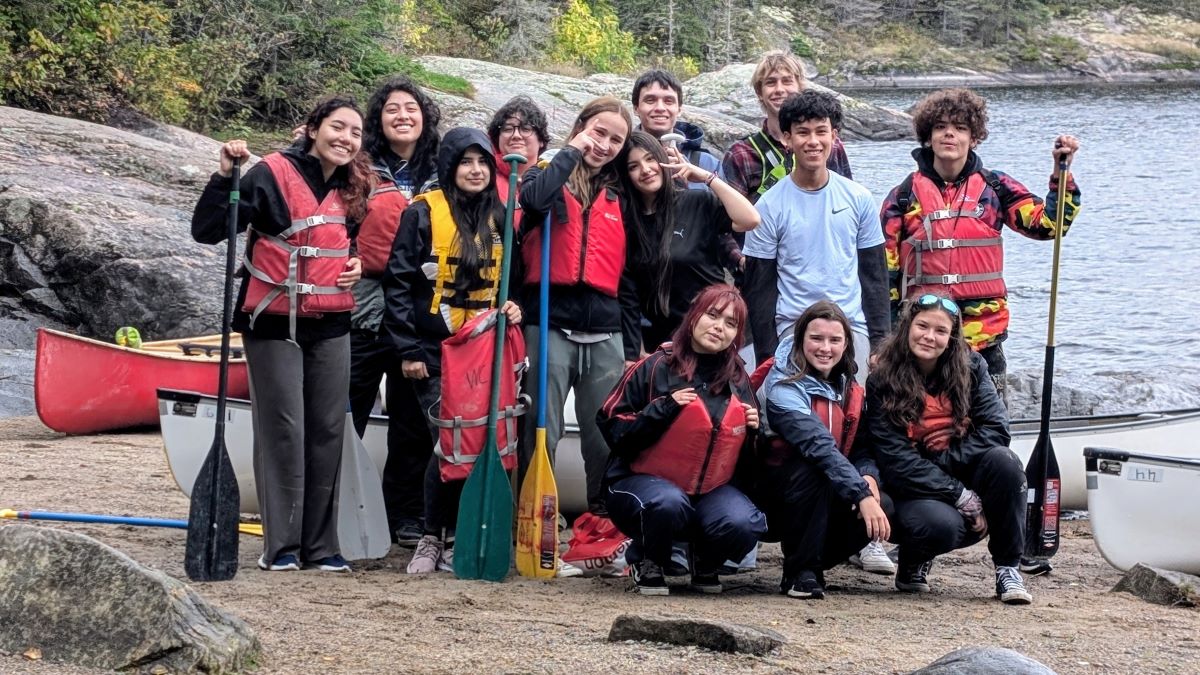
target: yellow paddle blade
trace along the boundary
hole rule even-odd
[[[558,498],[556,485],[546,446],[546,432],[544,428],[537,428],[535,452],[521,488],[518,504],[516,563],[518,573],[522,576],[536,578],[554,578],[557,573],[559,555],[557,526],[558,510]]]
[[[242,534],[261,537],[263,536],[263,527],[261,523],[251,523],[243,522],[239,524],[239,532]]]

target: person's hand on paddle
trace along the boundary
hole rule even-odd
[[[418,361],[402,360],[402,373],[405,378],[410,379],[425,379],[429,377],[427,367],[424,362]]]
[[[250,157],[250,153],[245,140],[232,140],[222,144],[220,152],[220,158],[219,173],[222,177],[229,178],[232,174],[234,159],[240,160],[244,160]]]
[[[750,404],[742,403],[745,411],[746,426],[751,429],[758,429],[760,424],[760,417],[758,409],[754,406]]]
[[[694,388],[688,387],[676,391],[671,394],[672,397],[679,406],[685,406],[698,398]]]
[[[869,496],[862,499],[859,503],[859,516],[864,522],[868,535],[872,541],[883,542],[890,538],[891,531],[888,519],[879,502],[875,496]]]
[[[512,300],[506,301],[501,310],[505,315],[508,322],[512,324],[519,324],[522,320],[523,316],[520,307]]]
[[[1068,135],[1061,135],[1056,138],[1052,151],[1052,155],[1054,162],[1055,170],[1057,170],[1060,158],[1064,159],[1069,167],[1072,163],[1074,154],[1078,151],[1080,144],[1078,140],[1074,136]]]
[[[362,274],[362,266],[361,259],[356,257],[350,257],[347,261],[345,269],[337,276],[336,285],[340,288],[345,289],[349,289],[355,285],[361,278]]]

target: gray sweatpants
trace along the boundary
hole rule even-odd
[[[349,382],[349,334],[336,338],[297,344],[284,340],[243,338],[248,364],[254,433],[253,462],[256,486],[264,532],[264,559],[269,563],[286,554],[296,555],[301,561],[316,561],[339,553],[336,492],[343,442]]]
[[[563,411],[568,392],[573,389],[576,416],[580,429],[581,451],[585,469],[589,507],[601,502],[601,482],[607,467],[609,449],[596,424],[596,414],[623,374],[624,358],[622,337],[618,332],[608,339],[590,344],[573,343],[559,330],[551,328],[549,332],[547,390],[546,433],[547,450],[553,463],[557,444],[564,432]],[[525,326],[524,335],[531,366],[526,388],[534,402],[525,422],[521,456],[521,473],[527,467],[536,443],[537,382],[539,345],[539,327]]]

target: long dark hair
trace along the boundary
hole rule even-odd
[[[338,188],[347,209],[347,219],[360,222],[365,215],[367,198],[374,184],[374,176],[365,152],[359,151],[346,166],[346,186]],[[321,100],[308,115],[305,121],[306,132],[302,140],[302,151],[306,154],[311,151],[314,141],[311,135],[316,133],[325,119],[338,109],[347,108],[362,116],[362,112],[352,97],[341,95],[334,95]]]
[[[628,256],[633,268],[647,272],[652,282],[646,308],[665,317],[669,313],[670,281],[672,276],[670,250],[675,220],[676,186],[667,168],[660,168],[662,184],[657,193],[649,198],[651,204],[643,204],[646,198],[632,181],[628,168],[629,157],[634,149],[644,150],[661,166],[669,161],[659,141],[648,133],[638,130],[632,132],[628,142],[616,160],[623,188],[627,196],[627,230],[633,230],[627,238],[630,242]],[[646,213],[647,207],[652,208],[653,213]]]
[[[808,326],[814,321],[820,319],[839,323],[843,328],[845,349],[839,362],[834,365],[826,379],[837,383],[842,377],[851,378],[857,373],[851,324],[845,314],[836,303],[826,300],[821,300],[808,307],[801,315],[795,324],[793,332],[793,348],[788,362],[797,373],[784,381],[796,381],[808,375],[821,377],[808,363],[804,353],[805,334]]]
[[[614,160],[607,163],[593,175],[589,174],[589,169],[584,161],[580,162],[567,180],[567,188],[585,207],[589,206],[597,194],[603,189],[615,187],[619,184],[619,172],[615,161],[629,144],[629,133],[633,128],[632,118],[629,112],[619,100],[611,96],[603,96],[588,102],[580,112],[567,139],[568,141],[583,130],[590,119],[600,114],[608,112],[620,115],[627,125],[627,132],[624,144],[614,156]]]
[[[746,304],[738,290],[732,286],[724,284],[714,284],[703,289],[693,301],[681,324],[672,335],[672,352],[667,362],[674,372],[689,380],[695,376],[698,355],[692,345],[692,334],[701,316],[711,310],[722,312],[732,304],[738,325],[737,331],[731,344],[718,355],[722,362],[709,388],[711,393],[717,394],[727,385],[732,386],[746,381],[747,377],[743,363],[738,353],[744,344],[748,312]]]
[[[390,95],[396,91],[402,91],[412,96],[417,103],[422,115],[422,130],[415,144],[409,164],[413,179],[417,189],[436,176],[436,158],[439,146],[438,129],[441,119],[440,107],[424,91],[407,76],[398,75],[388,79],[372,93],[364,123],[364,148],[376,161],[383,161],[389,156],[395,156],[383,131],[381,121],[382,112]]]
[[[969,421],[971,388],[970,349],[963,337],[961,317],[948,311],[939,303],[932,307],[921,308],[912,297],[902,305],[898,326],[881,349],[878,363],[872,378],[877,387],[885,416],[889,423],[902,428],[921,419],[924,412],[926,393],[936,396],[945,395],[951,404],[955,427],[955,437],[962,437]],[[952,323],[951,335],[946,349],[939,358],[932,373],[927,377],[921,373],[909,346],[909,332],[917,315],[930,311],[943,313],[951,317]]]
[[[463,293],[484,286],[481,271],[498,262],[492,260],[494,237],[500,234],[505,215],[495,187],[497,174],[494,154],[491,148],[474,143],[464,147],[449,160],[451,169],[441,188],[446,198],[459,236],[457,270],[453,286],[456,292]],[[455,178],[456,168],[466,151],[475,147],[481,154],[490,171],[490,179],[487,187],[479,194],[466,194],[458,188]],[[441,152],[447,152],[456,144],[449,143],[442,145]],[[459,129],[448,131],[447,138]]]

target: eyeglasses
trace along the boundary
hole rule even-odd
[[[959,306],[951,299],[933,294],[924,294],[916,299],[916,306],[922,309],[928,309],[933,308],[939,305],[953,316],[958,316],[960,312]]]
[[[500,136],[514,136],[519,133],[521,136],[528,137],[533,135],[535,130],[533,126],[528,124],[506,124],[501,127],[500,132]]]

